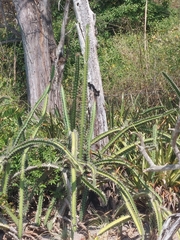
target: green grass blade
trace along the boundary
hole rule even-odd
[[[87,134],[87,159],[89,162],[90,158],[91,144],[91,143],[93,136],[94,131],[94,127],[96,115],[96,101],[94,101],[91,113],[91,117],[89,126],[89,130]]]
[[[77,184],[76,169],[73,167],[71,167],[71,216],[72,230],[72,234],[73,236],[75,231],[76,233],[77,227],[77,210],[76,212],[77,206]],[[72,156],[76,159],[77,159],[78,149],[78,134],[76,130],[74,130],[71,134],[72,149],[71,150]]]
[[[44,194],[44,190],[45,189],[41,188],[39,194],[37,208],[35,216],[35,225],[36,223],[39,227],[41,221],[41,217],[43,205]]]
[[[162,215],[159,202],[155,199],[152,199],[155,197],[149,197],[151,198],[151,202],[153,207],[153,209],[155,213],[157,225],[158,231],[160,233],[162,229],[163,222]]]
[[[32,117],[39,105],[48,93],[50,89],[50,85],[47,86],[49,87],[47,87],[42,95],[34,106],[30,112],[28,117],[24,124],[23,125],[23,126],[19,132],[14,142],[14,146],[17,145],[19,140],[21,136],[24,132],[26,128]]]
[[[68,136],[69,134],[71,129],[70,127],[70,123],[68,114],[68,110],[66,100],[64,89],[62,85],[61,86],[61,97],[62,101],[63,117],[64,121],[67,131],[66,129]]]
[[[44,225],[47,226],[48,220],[52,211],[54,206],[56,202],[56,197],[53,197],[51,200],[51,201],[46,212],[46,214],[44,220]]]
[[[1,185],[2,189],[2,193],[6,195],[7,193],[8,187],[8,183],[11,171],[10,173],[10,164],[11,163],[7,162],[4,167],[4,169],[2,181],[2,187]]]
[[[18,228],[18,218],[16,216],[11,210],[8,206],[4,205],[3,208],[8,215],[16,225]]]
[[[107,200],[105,194],[100,190],[96,187],[92,186],[94,185],[92,184],[83,176],[81,178],[83,184],[90,190],[94,191],[102,200],[104,204],[107,204]]]
[[[19,215],[18,228],[18,236],[21,240],[23,232],[23,220],[24,212],[23,214],[24,204],[24,199],[25,183],[25,163],[28,149],[26,149],[23,154],[21,158],[21,169],[20,180],[19,197],[19,207],[18,211],[19,209],[18,217]]]
[[[70,118],[71,124],[71,131],[73,131],[74,130],[76,126],[75,127],[76,123],[76,115],[77,111],[76,107],[77,103],[78,87],[79,79],[79,69],[80,55],[78,54],[76,55],[75,68],[75,75],[73,85],[73,92],[72,96],[73,102],[72,100],[71,115],[71,120]]]
[[[112,158],[126,154],[127,154],[138,146],[136,145],[141,143],[140,142],[136,142],[136,143],[131,144],[122,148],[118,151],[116,152],[111,156]],[[153,142],[153,138],[147,138],[149,139],[145,139],[144,142],[145,143],[151,143]]]
[[[137,228],[140,235],[141,235],[142,239],[144,239],[144,230],[142,222],[139,216],[138,211],[135,205],[135,203],[132,197],[128,191],[127,187],[122,183],[116,179],[111,175],[110,174],[100,170],[97,170],[97,173],[102,176],[109,179],[109,180],[113,182],[118,186],[119,186],[121,194],[124,199],[126,206]]]
[[[143,240],[144,238],[145,233],[144,230],[143,225],[138,213],[137,209],[135,205],[135,203],[133,199],[129,193],[129,192],[126,191],[126,194],[122,193],[122,195],[125,201],[126,205],[127,208],[137,228],[140,235],[141,235],[142,239]]]
[[[146,109],[143,113],[141,113],[142,116],[152,112],[156,111],[156,112],[160,110],[164,110],[166,108],[163,106],[157,106],[150,108]]]
[[[122,216],[119,218],[108,224],[99,231],[97,235],[98,236],[102,235],[102,234],[116,226],[124,223],[130,220],[131,218],[131,216],[129,215],[125,215],[127,216]],[[97,239],[99,238],[94,238]]]
[[[180,100],[180,90],[173,80],[169,77],[166,73],[162,72],[163,75],[168,82],[172,88],[176,93],[177,96]]]
[[[126,132],[130,130],[132,131],[133,130],[142,125],[151,121],[168,115],[176,111],[173,109],[170,110],[165,112],[166,113],[155,115],[150,117],[144,118],[146,119],[139,120],[134,123],[131,124],[123,129],[121,128],[116,128],[109,130],[106,132],[101,134],[93,139],[91,143],[92,145],[104,138],[110,135],[110,134],[117,133],[115,137],[111,139],[107,145],[101,150],[101,153],[104,153],[114,142]]]

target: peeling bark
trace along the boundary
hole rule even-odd
[[[89,91],[88,96],[88,102],[89,112],[91,112],[91,109],[94,101],[98,102],[97,103],[97,109],[95,125],[94,132],[94,136],[96,136],[108,130],[107,124],[107,120],[106,116],[105,107],[104,93],[103,90],[99,64],[98,60],[97,49],[97,45],[96,30],[95,25],[96,19],[95,14],[91,11],[88,0],[73,0],[74,8],[76,16],[77,21],[77,25],[76,23],[80,44],[82,53],[84,56],[85,48],[86,27],[88,24],[89,28],[89,38],[90,44],[89,48],[90,50],[89,54],[88,67],[88,83],[93,84],[93,85],[98,92],[99,90],[99,94],[98,96],[94,96],[94,92],[93,91]],[[95,147],[96,150],[100,149],[109,142],[107,137],[97,143]]]

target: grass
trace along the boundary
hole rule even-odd
[[[145,58],[143,34],[139,33],[118,34],[108,40],[104,41],[100,39],[100,48],[99,52],[100,58],[100,63],[105,92],[105,97],[108,99],[114,99],[118,101],[120,100],[123,92],[125,97],[128,101],[133,95],[133,98],[140,94],[145,102],[152,107],[152,98],[155,104],[159,105],[161,101],[164,101],[164,95],[168,94],[172,99],[173,97],[161,73],[163,71],[169,74],[174,80],[178,84],[179,69],[180,37],[179,24],[180,20],[178,14],[157,24],[157,26],[152,33],[148,35],[148,48],[146,54],[147,58]]]

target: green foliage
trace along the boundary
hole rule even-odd
[[[17,44],[16,43],[12,44],[0,45],[0,60],[1,58],[0,65],[0,95],[4,95],[6,94],[10,97],[14,98],[15,95],[16,99],[18,96],[18,100],[26,100],[26,92],[25,87],[26,89],[25,82],[25,75],[24,56],[22,44],[23,43],[19,43]]]
[[[152,34],[147,34],[147,43],[148,47],[145,53],[144,48],[144,36],[140,33],[118,34],[106,40],[100,37],[99,46],[99,58],[105,94],[105,98],[108,105],[113,105],[114,109],[114,112],[118,111],[124,100],[126,103],[125,107],[130,113],[134,105],[137,110],[144,108],[144,110],[150,106],[154,106],[162,104],[170,108],[176,106],[177,100],[169,89],[169,88],[160,72],[165,71],[171,75],[175,80],[175,81],[178,86],[179,66],[179,42],[180,34],[178,28],[179,19],[176,13],[174,15],[158,24]]]
[[[22,135],[25,136],[25,130],[31,119],[40,102],[46,97],[45,105],[43,110],[42,113],[42,117],[38,124],[36,129],[35,130],[32,134],[32,138],[34,138],[35,137],[41,123],[44,115],[46,111],[47,101],[47,94],[49,90],[49,85],[46,90],[42,96],[36,104],[29,115],[29,116],[19,132],[12,146],[9,146],[9,148],[7,152],[6,151],[6,156],[2,156],[1,162],[2,166],[1,172],[2,176],[2,193],[7,195],[8,183],[10,175],[10,164],[9,160],[12,156],[16,154],[17,151],[22,150],[17,147],[16,146],[21,138]],[[25,185],[25,167],[27,158],[27,154],[29,149],[27,147],[23,148],[22,149],[25,149],[22,155],[21,160],[20,178],[19,195],[19,209],[18,222],[16,221],[16,217],[9,208],[8,206],[4,206],[4,208],[3,208],[12,219],[14,221],[18,228],[18,236],[20,239],[22,238],[23,230],[24,206],[24,198],[26,186]],[[26,141],[25,137],[23,137],[23,141]]]
[[[136,0],[108,1],[110,0],[104,1],[102,0],[98,1],[92,0],[90,3],[93,9],[97,15],[97,21],[98,31],[105,36],[111,36],[108,34],[113,34],[119,31],[126,32],[134,30],[138,31],[143,30],[144,22],[145,0],[135,1]],[[148,1],[148,28],[153,28],[154,24],[164,19],[165,18],[169,17],[170,13],[169,8],[169,2],[166,0],[161,1],[161,3],[157,3],[152,0]]]
[[[71,216],[71,232],[72,238],[77,229],[77,214],[82,220],[86,212],[88,195],[89,190],[95,192],[101,199],[104,205],[107,206],[107,199],[101,187],[108,182],[112,182],[115,186],[116,191],[122,200],[122,204],[117,206],[114,210],[113,214],[106,226],[99,231],[98,236],[118,224],[123,223],[132,219],[143,239],[144,235],[143,219],[139,213],[138,202],[143,197],[148,199],[148,208],[153,212],[158,224],[158,231],[161,231],[164,215],[157,210],[163,203],[151,186],[158,175],[149,175],[141,172],[146,166],[142,162],[136,148],[138,141],[132,132],[142,131],[149,137],[145,140],[145,144],[150,144],[156,147],[155,157],[160,162],[160,149],[163,149],[166,143],[162,136],[166,139],[170,136],[157,132],[158,125],[165,127],[161,123],[169,116],[173,116],[174,110],[165,111],[163,106],[155,107],[142,112],[132,113],[133,118],[125,111],[123,105],[120,110],[120,127],[112,129],[92,139],[92,134],[96,110],[96,104],[94,104],[91,119],[86,125],[84,124],[86,117],[85,113],[80,113],[80,119],[76,113],[74,119],[68,117],[71,108],[67,106],[65,92],[63,92],[62,99],[64,108],[63,113],[64,124],[58,125],[55,124],[54,116],[50,116],[50,122],[47,121],[46,108],[49,88],[47,88],[43,95],[24,121],[11,146],[8,147],[1,157],[2,167],[2,183],[3,189],[2,194],[7,195],[7,190],[10,184],[9,178],[15,178],[20,177],[19,202],[18,208],[19,212],[18,216],[13,212],[7,202],[2,208],[14,222],[18,227],[18,236],[21,238],[23,231],[23,219],[29,208],[33,196],[38,195],[36,217],[36,223],[40,225],[42,221],[41,218],[43,207],[43,200],[48,190],[51,198],[49,202],[45,217],[44,223],[50,230],[53,226],[51,213],[56,204],[57,200],[68,199]],[[109,136],[110,140],[108,144],[100,152],[93,152],[90,147],[105,136]],[[41,114],[37,114],[38,120],[32,119],[39,103],[44,99],[45,104]],[[21,162],[18,166],[18,175],[12,176],[15,161],[17,156],[20,156]],[[54,138],[47,138],[44,131],[49,123],[54,126],[48,128],[53,131]],[[80,145],[78,139],[78,130],[80,135],[81,124],[83,124],[83,131],[84,139]],[[84,193],[81,200],[81,210],[77,211],[78,200],[82,194],[82,188]],[[86,98],[84,96],[81,110],[84,111],[86,104]],[[176,175],[173,174],[169,177],[175,182],[179,181]],[[83,81],[87,81],[86,68],[86,63],[85,65]],[[25,197],[27,188],[31,188],[32,192]],[[82,91],[87,91],[87,84],[83,84]],[[70,126],[75,126],[76,130],[70,132]],[[167,158],[161,157],[168,161],[171,153],[169,150]],[[63,206],[58,210],[64,214]],[[49,190],[46,188],[54,186],[54,190]],[[128,111],[136,111],[136,107]],[[74,91],[79,91],[77,85]],[[74,96],[72,101],[78,101]],[[124,115],[129,116],[129,120],[125,118]],[[60,138],[55,137],[57,132]],[[72,102],[72,107],[77,105]],[[113,117],[117,118],[117,112]],[[41,136],[41,138],[35,138],[35,136]],[[111,154],[107,155],[107,149]],[[60,128],[58,131],[53,128]],[[146,216],[150,219],[150,215]],[[158,143],[163,145],[158,146]],[[77,94],[74,92],[73,96]]]
[[[4,147],[8,145],[12,140],[12,138],[19,128],[18,121],[17,121],[24,112],[25,111],[23,106],[18,104],[18,103],[15,99],[10,97],[10,96],[5,95],[1,95],[0,100],[0,128],[1,132],[0,145],[0,151],[2,151]]]
[[[134,192],[133,187],[140,185],[142,190],[146,189],[148,194],[153,192],[153,197],[156,195],[150,187],[146,186],[141,178],[135,170],[132,170],[132,165],[126,162],[126,156],[134,157],[136,146],[133,136],[129,142],[129,131],[137,130],[138,127],[142,127],[152,121],[161,117],[165,117],[170,112],[145,118],[132,123],[128,123],[124,128],[114,128],[92,140],[94,122],[96,114],[96,102],[94,104],[91,116],[91,120],[87,121],[86,115],[87,97],[87,66],[89,46],[88,39],[88,32],[87,30],[86,45],[86,52],[84,62],[84,73],[82,85],[82,96],[80,120],[75,113],[73,119],[68,117],[69,110],[67,106],[65,93],[62,87],[63,117],[65,130],[61,133],[61,137],[65,136],[65,139],[49,138],[38,138],[35,136],[41,135],[40,131],[46,117],[46,110],[49,88],[48,86],[43,95],[24,121],[11,146],[4,154],[1,158],[2,166],[2,184],[4,184],[3,193],[7,194],[7,189],[10,183],[8,180],[11,175],[9,169],[13,164],[14,158],[17,154],[21,155],[21,162],[18,175],[20,178],[19,199],[18,208],[19,211],[18,216],[19,221],[17,223],[17,217],[6,204],[4,209],[18,227],[18,235],[21,239],[23,232],[23,220],[31,202],[34,193],[38,193],[37,208],[35,222],[40,226],[44,198],[46,187],[45,183],[50,176],[49,171],[53,172],[57,171],[57,181],[52,182],[56,187],[57,190],[62,183],[62,193],[57,198],[67,197],[71,214],[71,232],[72,238],[77,229],[77,200],[82,192],[77,189],[86,189],[82,198],[82,206],[80,215],[82,220],[86,210],[85,199],[89,198],[87,189],[92,191],[102,199],[102,203],[107,206],[107,198],[101,188],[105,183],[110,182],[114,183],[119,196],[121,196],[127,213],[125,218],[114,221],[111,227],[120,222],[128,221],[130,215],[143,239],[144,235],[143,223],[134,200]],[[91,146],[97,141],[106,136],[111,136],[110,142],[99,152],[91,153]],[[126,168],[127,173],[131,172],[128,184],[125,184],[125,179],[118,174],[112,175],[113,169],[116,164],[121,165]],[[46,213],[45,224],[52,227],[50,214],[56,201],[56,197],[53,194]],[[44,107],[36,124],[33,126],[31,122],[39,104],[44,99]],[[35,177],[34,183],[29,184],[28,177],[30,173]],[[27,187],[33,188],[31,194],[25,197]],[[110,156],[107,156],[106,151],[112,148],[114,148]],[[76,82],[73,94],[75,96],[78,89]],[[118,219],[121,210],[118,209],[115,214]],[[47,169],[48,174],[45,172],[40,174],[40,169]],[[99,234],[109,229],[109,225],[104,229]],[[70,131],[72,126],[78,129]],[[80,141],[78,141],[78,132],[79,130]],[[78,84],[78,79],[76,74],[75,79]],[[72,107],[77,105],[72,102]],[[53,130],[53,135],[58,131]],[[51,123],[54,122],[51,115]],[[77,100],[74,96],[73,101]],[[37,164],[35,159],[39,160]],[[151,142],[152,138],[147,141]],[[131,181],[135,182],[132,185]]]
[[[77,231],[78,217],[83,222],[89,198],[89,191],[94,192],[102,201],[100,208],[109,210],[108,200],[104,186],[108,183],[112,183],[112,194],[116,194],[120,200],[111,211],[105,221],[106,225],[98,232],[98,237],[105,232],[114,227],[132,220],[143,238],[144,233],[143,224],[156,218],[157,225],[149,227],[160,232],[163,221],[171,213],[166,208],[164,195],[168,193],[172,201],[169,205],[169,209],[175,211],[174,201],[180,181],[179,176],[179,171],[173,171],[166,173],[144,173],[147,164],[137,150],[137,145],[139,141],[133,132],[143,131],[146,138],[145,143],[149,149],[150,155],[157,164],[175,163],[176,160],[170,145],[171,135],[167,133],[169,126],[174,126],[176,112],[173,108],[177,103],[163,78],[158,73],[162,71],[170,73],[175,78],[179,76],[179,32],[177,27],[178,17],[175,13],[171,14],[167,1],[157,4],[149,0],[148,17],[148,47],[147,52],[148,62],[145,58],[143,34],[136,31],[143,28],[145,1],[90,1],[97,16],[98,30],[101,35],[99,39],[99,54],[109,118],[110,131],[92,139],[92,135],[96,113],[96,102],[93,106],[91,119],[87,122],[86,113],[88,42],[88,36],[86,40],[86,57],[84,61],[84,68],[81,67],[83,60],[79,53],[74,61],[75,52],[79,51],[78,40],[71,42],[67,38],[67,46],[65,50],[68,56],[64,78],[63,87],[61,88],[63,108],[63,118],[56,109],[54,117],[46,113],[46,107],[41,111],[37,111],[38,103],[28,115],[17,98],[13,96],[11,89],[16,89],[16,83],[21,85],[21,81],[14,82],[12,71],[14,54],[12,46],[8,46],[2,56],[7,56],[1,66],[0,78],[1,82],[0,96],[0,127],[1,131],[0,146],[1,155],[0,159],[1,167],[1,176],[0,197],[1,209],[10,217],[17,227],[19,238],[23,232],[23,222],[29,209],[33,206],[33,198],[36,203],[36,218],[35,222],[39,225],[44,224],[49,230],[53,230],[53,210],[59,213],[63,217],[71,219],[71,224],[63,222],[66,233],[71,232],[71,237]],[[61,12],[53,11],[55,39],[59,40],[59,26],[62,20],[62,8]],[[110,143],[98,152],[93,152],[91,148],[95,142],[105,137],[109,135]],[[72,17],[68,30],[71,34],[69,39],[74,39],[77,35],[74,28],[74,21]],[[21,60],[17,64],[19,79],[24,71],[23,64]],[[168,76],[164,75],[177,94],[178,88]],[[16,46],[15,53],[22,58],[22,46]],[[40,101],[45,98],[45,107],[47,103],[48,88]],[[0,223],[0,228],[10,230],[8,226]],[[163,92],[165,98],[159,94],[158,88]],[[119,31],[122,35],[111,36]],[[143,90],[139,95],[135,92],[139,90]],[[14,196],[14,192],[19,192],[19,196]],[[46,215],[42,224],[42,214]],[[81,84],[81,93],[78,92]],[[15,204],[11,206],[12,199]],[[18,213],[14,212],[17,207]],[[80,100],[79,94],[83,96]],[[158,189],[165,189],[164,192]],[[154,95],[153,90],[157,90]],[[47,201],[44,209],[45,200]],[[69,211],[71,216],[67,215]]]

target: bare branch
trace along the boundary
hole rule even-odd
[[[54,77],[52,81],[51,89],[51,93],[49,98],[51,102],[53,102],[55,106],[59,109],[60,113],[61,114],[62,114],[62,110],[61,101],[59,101],[60,91],[59,93],[60,89],[59,87],[57,91],[57,86],[62,86],[61,85],[62,80],[63,76],[63,73],[65,65],[66,59],[64,56],[64,50],[63,52],[64,47],[66,32],[66,28],[68,21],[69,10],[70,4],[70,0],[66,0],[65,6],[64,9],[64,14],[62,23],[61,28],[61,33],[60,40],[56,49],[55,58],[55,73]],[[58,98],[58,102],[57,100]]]
[[[143,136],[141,133],[136,133],[138,136],[140,140],[141,145],[138,145],[140,151],[151,167],[155,167],[156,166],[148,154],[146,150],[146,147],[144,143]]]
[[[168,218],[164,223],[163,226],[163,228],[159,237],[158,240],[170,240],[180,227],[180,213],[175,213],[177,214],[173,214],[170,216]]]
[[[68,21],[69,11],[70,4],[70,0],[66,0],[65,6],[64,9],[64,15],[62,24],[61,29],[61,34],[59,43],[57,47],[56,52],[57,62],[62,55],[63,57],[63,51],[65,39],[65,34],[66,36],[65,32]]]
[[[153,172],[166,171],[179,170],[180,168],[180,164],[167,164],[165,165],[157,165],[151,166],[143,171],[146,172],[150,172],[155,171]]]
[[[172,137],[171,144],[175,154],[178,160],[178,163],[176,164],[168,164],[168,163],[164,165],[156,165],[148,154],[146,150],[146,147],[144,143],[143,136],[141,133],[136,133],[140,140],[141,145],[138,145],[140,151],[148,163],[149,163],[150,167],[144,170],[144,172],[150,172],[155,171],[153,172],[164,171],[176,170],[180,169],[180,151],[177,144],[177,140],[179,136],[180,132],[180,116],[178,116],[176,124],[174,129],[170,129],[172,130]]]
[[[28,172],[34,170],[39,170],[41,168],[47,168],[48,170],[51,169],[59,169],[59,166],[58,166],[54,164],[49,163],[47,164],[43,164],[39,166],[30,166],[25,169],[25,172]],[[21,171],[20,171],[16,173],[12,176],[12,180],[13,179],[19,175],[20,175]]]

